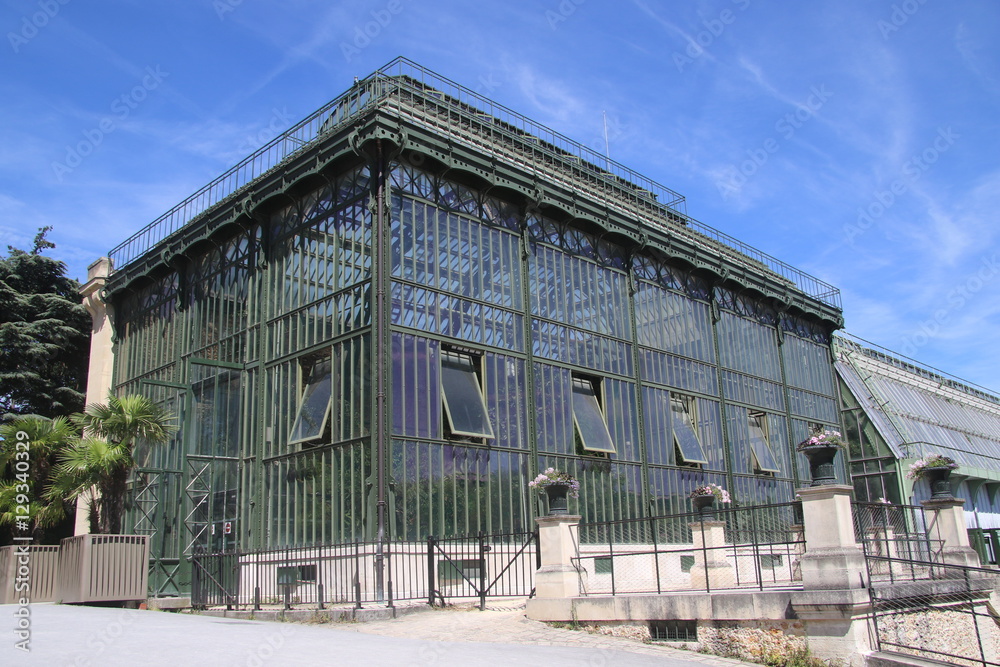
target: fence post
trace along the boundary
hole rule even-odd
[[[435,540],[433,536],[428,536],[427,541],[427,570],[428,592],[428,605],[434,607],[436,582],[435,577],[435,561],[434,554]]]
[[[853,488],[845,485],[823,485],[797,489],[802,502],[806,547],[799,560],[804,591],[792,592],[792,611],[804,622],[809,648],[815,655],[824,657],[861,655],[872,649],[868,625],[872,602],[866,575],[866,561],[855,537],[851,500]]]
[[[695,562],[690,571],[692,589],[709,591],[713,588],[731,588],[734,584],[734,572],[733,565],[727,561],[724,553],[725,539],[725,521],[710,519],[706,521],[703,514],[698,521],[689,524],[692,534]]]
[[[577,556],[579,544],[577,528],[581,517],[577,515],[550,515],[536,518],[539,528],[540,556],[541,566],[535,575],[536,599],[568,598],[581,595],[586,589],[586,572],[572,561]]]
[[[855,536],[851,502],[852,487],[843,485],[826,485],[798,489],[802,502],[806,549],[800,560],[804,590],[845,590],[865,587],[864,575],[865,567],[864,557]]]
[[[948,499],[928,500],[922,502],[926,518],[928,536],[932,540],[939,541],[942,546],[941,556],[943,564],[970,567],[981,567],[979,555],[971,546],[966,525],[963,499],[952,498]],[[945,577],[951,568],[940,568]]]
[[[486,552],[489,548],[485,541],[485,536],[484,532],[480,530],[478,535],[479,547],[479,591],[480,603],[479,607],[481,612],[485,610],[486,592]]]

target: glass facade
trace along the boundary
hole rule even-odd
[[[565,172],[564,156],[551,146],[537,168],[578,174],[578,205],[591,206],[602,191],[606,230],[553,204],[537,205],[521,188],[489,186],[473,154],[446,164],[409,149],[382,153],[382,139],[368,139],[368,152],[347,146],[320,169],[296,171],[305,154],[274,171],[267,191],[230,214],[207,212],[202,237],[182,229],[146,254],[148,270],[110,281],[115,317],[115,391],[147,393],[178,415],[182,428],[168,446],[144,448],[133,486],[134,529],[153,535],[154,559],[179,563],[166,582],[182,589],[184,559],[199,550],[263,549],[368,540],[379,535],[406,539],[527,530],[546,507],[527,482],[548,466],[580,478],[581,494],[569,507],[586,521],[636,518],[689,510],[691,488],[710,482],[726,486],[738,506],[788,501],[808,473],[793,446],[817,426],[840,428],[840,415],[830,345],[839,317],[837,291],[766,256],[674,214],[667,219],[654,194],[592,165]]]
[[[175,526],[184,536],[172,552],[252,545],[268,548],[370,538],[374,531],[376,475],[386,475],[389,534],[416,539],[469,532],[521,530],[543,509],[526,484],[544,466],[565,469],[582,479],[583,492],[576,508],[588,520],[637,517],[686,509],[689,488],[712,480],[732,489],[736,503],[751,504],[790,499],[801,469],[791,447],[814,423],[837,427],[838,417],[827,333],[650,254],[636,253],[536,213],[522,216],[515,206],[401,161],[392,165],[385,182],[388,237],[378,240],[370,202],[375,185],[367,167],[357,167],[275,209],[264,222],[190,257],[140,291],[123,298],[118,309],[117,379],[119,391],[156,389],[163,402],[182,409],[185,425],[180,442],[143,460],[143,473],[176,473],[185,488]],[[387,298],[388,445],[385,471],[375,470],[375,300],[376,242],[384,243]]]

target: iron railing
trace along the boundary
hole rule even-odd
[[[862,547],[869,565],[869,581],[881,581],[912,580],[930,578],[932,573],[929,564],[941,561],[942,541],[929,538],[925,513],[923,506],[854,502],[852,506],[856,540]],[[890,558],[898,561],[895,567],[888,567]]]
[[[866,557],[872,582],[869,588],[872,606],[870,630],[872,642],[877,649],[939,660],[953,664],[992,666],[1000,666],[1000,629],[989,604],[998,574],[997,570],[884,556],[871,556]],[[902,576],[891,580],[878,580],[877,571],[899,572]],[[928,573],[924,578],[906,578],[910,573]]]
[[[357,608],[370,603],[392,607],[397,600],[427,600],[431,603],[458,598],[478,598],[480,607],[484,609],[486,597],[527,597],[532,593],[534,573],[538,566],[537,533],[484,534],[444,539],[429,538],[426,542],[407,541],[359,542],[247,552],[193,554],[192,605],[197,608],[220,606],[261,609],[266,607],[323,609],[330,605],[351,605]]]
[[[427,538],[428,566],[428,600],[430,604],[452,598],[478,597],[480,610],[485,609],[486,596],[503,597],[531,596],[533,589],[534,573],[541,565],[537,531],[530,533],[515,533],[488,535],[480,532],[475,541],[464,538]]]
[[[797,561],[805,549],[800,502],[714,510],[712,514],[694,512],[638,519],[580,524],[580,551],[574,562],[587,573],[587,594],[661,593],[675,591],[702,591],[801,587],[801,577]],[[696,536],[696,530],[703,535],[721,525],[725,538],[716,544]]]
[[[840,290],[757,249],[686,215],[683,196],[595,151],[404,58],[397,58],[284,132],[109,252],[113,270],[123,270],[192,220],[246,188],[250,183],[381,106],[419,127],[448,134],[455,141],[500,160],[539,172],[546,182],[560,183],[573,191],[581,191],[610,208],[620,210],[640,223],[660,227],[702,245],[707,241],[734,262],[768,270],[808,296],[840,309]]]

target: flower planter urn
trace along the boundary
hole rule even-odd
[[[807,458],[809,462],[810,474],[812,481],[810,485],[812,487],[836,484],[834,461],[837,453],[841,448],[837,446],[825,445],[804,447],[800,450]]]
[[[928,467],[923,472],[924,477],[928,480],[930,487],[932,500],[949,500],[954,499],[951,489],[950,478],[952,469],[945,467]]]
[[[568,514],[568,495],[571,489],[571,485],[557,482],[548,485],[544,487],[545,492],[548,499],[549,515],[564,515]]]
[[[701,516],[702,520],[715,520],[716,499],[715,495],[705,495],[692,498],[692,503],[695,509]]]

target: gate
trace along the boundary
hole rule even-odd
[[[433,606],[436,601],[444,604],[446,598],[460,598],[479,597],[479,610],[484,610],[487,597],[534,596],[533,574],[541,565],[537,530],[530,532],[499,534],[487,534],[481,531],[477,535],[441,539],[428,536],[427,550],[428,603]]]
[[[219,606],[224,605],[229,609],[239,604],[240,578],[240,562],[238,553],[196,554],[192,555],[192,582],[191,603],[194,608],[201,609],[211,606]]]

